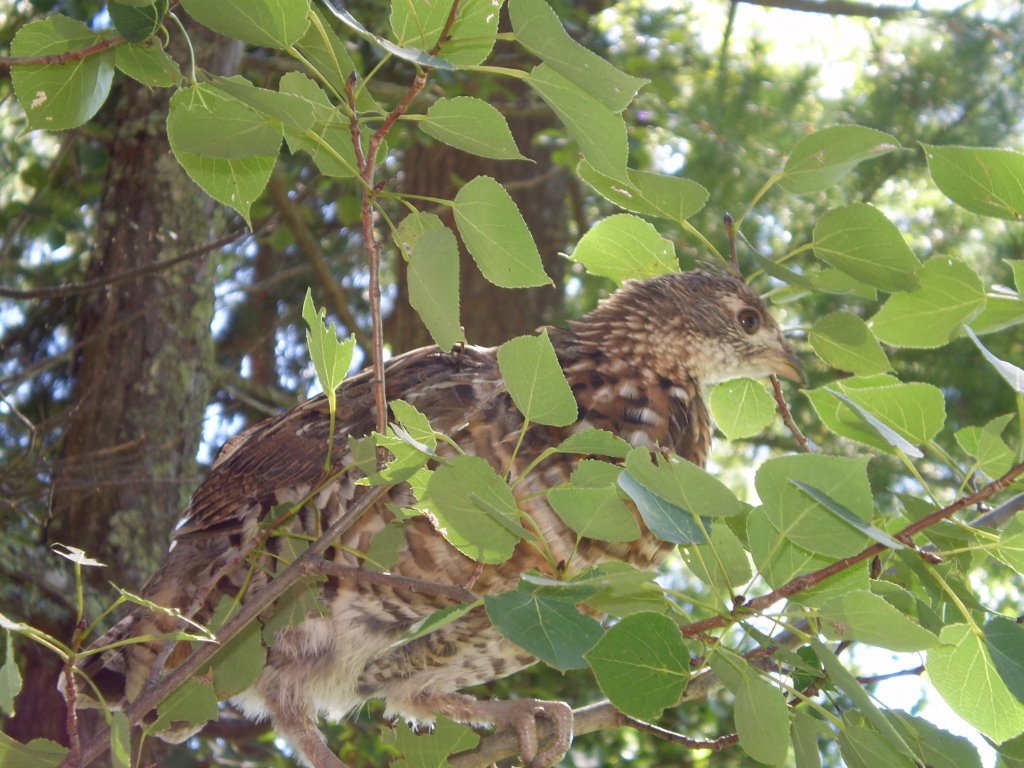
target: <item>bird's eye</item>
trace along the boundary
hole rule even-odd
[[[742,310],[738,313],[737,318],[739,324],[745,333],[752,335],[758,331],[761,325],[761,318],[759,314],[755,309],[747,308]]]

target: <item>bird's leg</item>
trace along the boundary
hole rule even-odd
[[[275,728],[291,745],[298,753],[301,761],[311,768],[349,768],[328,747],[322,734],[309,714],[270,699],[266,700],[272,716]]]
[[[556,764],[566,753],[572,741],[573,729],[573,716],[571,708],[563,702],[528,699],[506,700],[478,700],[469,696],[455,693],[445,694],[425,693],[416,698],[417,709],[428,709],[435,715],[445,715],[457,721],[495,725],[496,730],[507,726],[515,731],[518,738],[520,755],[527,768],[547,768]],[[541,749],[537,734],[537,718],[547,719],[554,729],[551,741]]]

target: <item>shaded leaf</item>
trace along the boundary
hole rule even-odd
[[[894,550],[904,549],[904,545],[884,531],[866,522],[836,501],[809,484],[796,480],[789,480],[792,484],[819,503],[826,509],[851,526],[883,545]]]
[[[1024,732],[1024,706],[1007,687],[990,657],[984,637],[977,636],[968,624],[955,624],[944,627],[940,635],[943,645],[928,651],[926,669],[932,683],[950,707],[965,720],[994,741],[1001,742]]]
[[[504,116],[494,107],[483,100],[467,96],[443,98],[433,103],[427,110],[426,119],[418,122],[418,127],[426,134],[448,145],[478,156],[502,160],[527,160],[519,151]]]
[[[607,486],[603,488],[591,488],[564,486],[551,489],[548,494],[548,502],[564,523],[580,536],[606,541],[626,542],[636,540],[640,535],[640,530],[632,513],[618,494],[614,486]]]
[[[407,276],[410,305],[416,310],[437,346],[447,353],[465,337],[460,321],[459,257],[458,246],[454,233],[448,227],[423,233],[416,239],[410,260]]]
[[[820,610],[826,635],[831,639],[859,641],[898,652],[919,651],[934,647],[939,644],[939,638],[910,619],[883,599],[865,590],[856,590],[830,599],[822,605]]]
[[[661,457],[657,464],[653,462],[650,452],[643,448],[635,448],[628,456],[626,462],[627,472],[642,485],[673,504],[698,516],[725,517],[742,513],[745,509],[735,496],[723,483],[703,469],[685,460],[672,460]]]
[[[1018,393],[1024,393],[1024,369],[1006,361],[1002,360],[991,353],[980,341],[974,332],[969,328],[965,328],[965,332],[986,359],[996,370],[1003,379]]]
[[[1003,683],[1019,702],[1024,703],[1024,628],[1017,622],[1002,616],[994,616],[983,626],[987,650]]]
[[[434,728],[427,733],[417,734],[404,722],[400,720],[391,734],[385,733],[385,741],[392,743],[404,757],[391,763],[391,768],[449,768],[448,755],[472,749],[477,746],[480,737],[469,726],[457,723],[441,715],[436,721]]]
[[[484,596],[484,603],[489,619],[502,635],[551,666],[562,671],[583,668],[587,663],[583,655],[593,647],[603,633],[601,625],[594,619],[579,613],[572,604],[520,591]]]

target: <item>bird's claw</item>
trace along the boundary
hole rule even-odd
[[[573,716],[571,708],[562,702],[525,699],[500,702],[508,707],[503,721],[516,732],[519,741],[520,755],[524,762],[525,768],[549,768],[561,760],[571,744],[573,732]],[[541,750],[537,733],[537,718],[547,719],[551,724],[553,732],[551,740]]]

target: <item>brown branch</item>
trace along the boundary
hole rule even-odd
[[[301,214],[301,208],[288,195],[288,187],[282,175],[275,172],[271,176],[267,186],[267,190],[279,213],[284,224],[292,232],[299,250],[308,261],[321,288],[326,294],[332,310],[364,349],[370,349],[371,341],[360,328],[348,305],[348,300],[342,288],[332,274],[322,251],[309,227]]]
[[[58,54],[18,57],[0,57],[0,68],[9,69],[16,66],[57,66],[82,60],[124,43],[126,39],[121,35],[116,35],[80,49]]]
[[[454,585],[385,573],[370,571],[360,567],[347,565],[324,559],[318,559],[314,565],[317,571],[326,575],[378,585],[419,594],[445,598],[455,603],[473,603],[480,597],[461,585]]]
[[[813,452],[806,438],[796,424],[784,396],[778,377],[774,373],[770,377],[774,392],[774,396],[781,416],[785,425],[793,435],[801,449],[808,454]]]
[[[638,730],[655,736],[663,740],[683,745],[691,749],[708,749],[714,751],[719,751],[738,742],[738,734],[733,733],[711,740],[694,739],[650,723],[620,713],[622,724],[630,726]]]
[[[737,0],[737,2],[766,7],[836,16],[848,16],[892,20],[912,15],[935,16],[945,16],[950,14],[938,12],[927,12],[921,9],[917,3],[907,7],[880,5],[842,0]]]
[[[716,616],[681,626],[680,630],[684,636],[693,637],[711,630],[728,626],[740,616],[759,613],[778,601],[814,587],[832,576],[887,550],[883,544],[876,544],[855,555],[842,559],[822,568],[795,578],[778,588],[760,597],[754,598],[732,614]],[[934,512],[907,526],[894,535],[898,539],[905,539],[952,516],[956,512],[990,498],[1010,485],[1018,477],[1024,474],[1024,462],[1014,466],[1004,475],[978,491]]]
[[[272,231],[278,225],[276,220],[269,218],[250,233],[248,227],[243,227],[220,237],[170,258],[150,263],[102,278],[84,281],[82,283],[61,285],[29,290],[19,290],[0,287],[0,297],[18,300],[28,300],[70,297],[103,289],[116,284],[165,270],[185,261],[207,255],[211,252],[249,235],[259,237]]]
[[[856,678],[860,684],[865,685],[905,676],[921,676],[925,671],[925,667],[921,665],[914,668],[908,669],[882,674],[870,676],[860,676]]]

